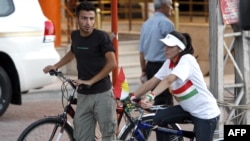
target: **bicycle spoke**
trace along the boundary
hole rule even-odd
[[[23,132],[18,139],[18,141],[60,141],[73,141],[73,129],[67,124],[64,126],[63,127],[61,121],[57,118],[45,118],[35,122],[26,128]]]

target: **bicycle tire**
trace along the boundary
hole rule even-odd
[[[54,129],[56,129],[55,134],[51,140],[52,141],[58,139],[56,138],[60,136],[59,132],[60,133],[61,128],[56,128],[58,127],[62,127],[62,126],[64,123],[60,118],[56,117],[47,117],[49,118],[44,118],[36,121],[31,124],[26,128],[23,131],[20,135],[18,139],[18,141],[41,141],[50,140],[50,137]],[[60,141],[74,141],[73,134],[73,129],[67,122],[64,128],[64,132]]]
[[[129,141],[131,139],[132,135],[132,133],[134,126],[133,124],[129,124],[129,125],[122,128],[121,132],[118,136],[118,140],[127,141]],[[141,131],[146,138],[147,136],[147,140],[153,141],[151,140],[156,140],[156,138],[155,131],[149,131],[143,130],[145,131]],[[148,123],[152,124],[153,120],[154,114],[150,114],[146,115],[142,117],[142,121]],[[184,138],[182,136],[170,135],[171,141],[184,141]],[[172,129],[179,130],[180,130],[180,127],[176,124],[168,124],[167,126]],[[136,139],[133,140],[136,141]]]

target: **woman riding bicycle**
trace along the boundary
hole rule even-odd
[[[169,123],[177,123],[182,121],[185,119],[191,119],[193,122],[196,141],[212,141],[213,137],[214,131],[218,122],[220,111],[218,106],[216,100],[209,90],[208,90],[198,63],[197,62],[196,58],[192,55],[194,51],[191,41],[191,36],[187,33],[182,33],[174,31],[161,40],[165,45],[165,53],[168,59],[166,60],[164,64],[161,68],[155,75],[155,76],[141,86],[134,94],[131,98],[131,100],[138,98],[156,86],[156,87],[151,93],[146,95],[147,98],[141,101],[141,105],[145,108],[149,108],[152,104],[151,105],[151,100],[156,96],[166,89],[169,88],[179,104],[168,108],[157,113],[154,118],[154,124],[159,126],[163,126]],[[164,141],[169,140],[167,135],[163,135],[162,133],[157,133],[157,141]]]

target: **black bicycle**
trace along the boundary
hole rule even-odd
[[[72,106],[72,105],[76,104],[75,91],[76,93],[76,86],[74,85],[72,80],[64,76],[62,72],[56,71],[49,71],[50,75],[54,75],[58,77],[62,82],[61,88],[62,96],[62,104],[64,108],[64,112],[56,116],[48,116],[44,118],[38,120],[31,124],[26,128],[24,130],[20,135],[18,139],[18,141],[68,141],[74,141],[73,134],[73,127],[68,120],[68,115],[73,119],[75,112]],[[71,89],[69,88],[67,87],[71,87]]]

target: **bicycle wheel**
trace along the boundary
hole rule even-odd
[[[123,128],[123,131],[122,129],[120,134],[119,132],[118,138],[119,140],[128,141],[131,139],[134,126],[133,124],[129,124],[129,125]],[[156,140],[156,136],[155,131],[145,130],[147,129],[143,130],[140,129],[140,132],[142,132],[144,136],[145,137],[146,137],[148,141],[151,141]],[[146,116],[142,117],[142,121],[148,123],[148,124],[152,124],[153,120],[154,114],[149,114],[151,115],[144,115]],[[170,135],[171,141],[182,141],[184,140],[183,137],[178,136],[174,135]],[[176,130],[180,130],[179,126],[178,126],[175,124],[168,124],[167,127]]]
[[[64,124],[62,120],[60,118],[54,117],[47,117],[49,118],[44,118],[37,121],[28,126],[21,134],[18,139],[18,141],[53,141],[59,139],[57,138],[61,138],[60,141],[73,141],[73,130],[71,126],[67,123],[65,125],[63,134],[60,133],[62,125]]]

